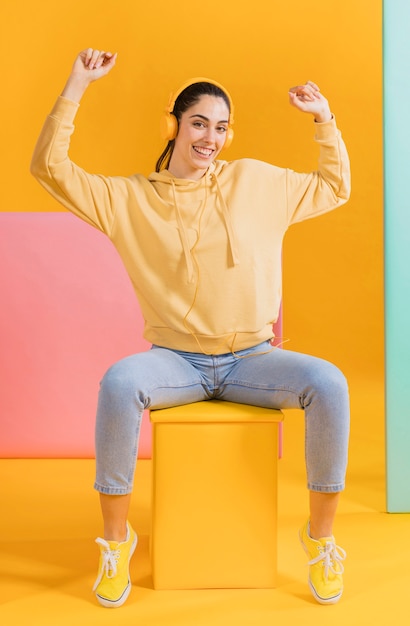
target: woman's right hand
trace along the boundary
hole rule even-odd
[[[91,48],[89,48],[80,52],[75,60],[69,77],[65,87],[62,93],[63,96],[78,102],[80,101],[82,96],[89,84],[101,78],[109,73],[116,63],[117,53],[114,54],[110,52],[102,51]]]
[[[86,81],[91,82],[99,79],[107,74],[114,67],[117,55],[112,53],[89,48],[79,53],[73,65],[72,74],[82,76]]]

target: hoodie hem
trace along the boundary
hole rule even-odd
[[[253,347],[265,341],[271,341],[274,337],[271,324],[265,328],[259,331],[251,333],[239,332],[232,332],[216,336],[212,336],[199,334],[185,334],[165,328],[158,329],[152,328],[147,330],[144,334],[144,338],[151,343],[160,347],[191,353],[199,353],[209,355],[217,355],[233,353]]]

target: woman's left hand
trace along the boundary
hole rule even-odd
[[[330,120],[332,116],[327,99],[322,95],[318,86],[313,81],[308,81],[306,84],[293,87],[289,90],[289,98],[290,104],[294,106],[303,112],[313,114],[316,122],[326,122]]]

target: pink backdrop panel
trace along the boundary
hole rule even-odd
[[[45,458],[53,457],[89,458],[94,456],[94,429],[96,405],[100,379],[110,365],[128,354],[148,349],[149,345],[142,338],[143,321],[131,284],[116,250],[102,233],[68,213],[0,213],[0,284],[1,296],[0,319],[0,457]],[[144,415],[139,457],[149,457],[151,453],[151,431],[148,416]]]

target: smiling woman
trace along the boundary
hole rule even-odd
[[[176,406],[212,399],[280,409],[304,409],[306,420],[306,454],[307,486],[310,492],[310,515],[299,536],[310,558],[309,586],[318,603],[336,603],[342,595],[343,550],[337,547],[332,532],[340,492],[344,490],[349,426],[349,402],[346,380],[336,365],[309,355],[278,349],[273,345],[273,325],[279,316],[282,289],[281,262],[283,237],[291,225],[341,207],[350,196],[350,168],[346,149],[327,100],[312,81],[289,89],[289,103],[300,111],[313,116],[315,138],[319,151],[318,170],[302,174],[254,159],[218,160],[219,152],[232,141],[233,105],[225,89],[206,78],[189,83],[170,102],[163,123],[167,145],[152,175],[94,176],[69,159],[69,147],[79,103],[89,84],[109,73],[116,63],[116,55],[90,48],[78,54],[65,87],[47,119],[33,155],[31,171],[38,181],[66,208],[107,235],[116,248],[130,276],[145,321],[144,336],[153,349],[124,358],[109,369],[101,382],[96,421],[96,488],[99,492],[104,525],[104,538],[98,539],[102,554],[94,592],[102,606],[121,606],[130,594],[129,563],[138,540],[128,518],[143,410]]]

